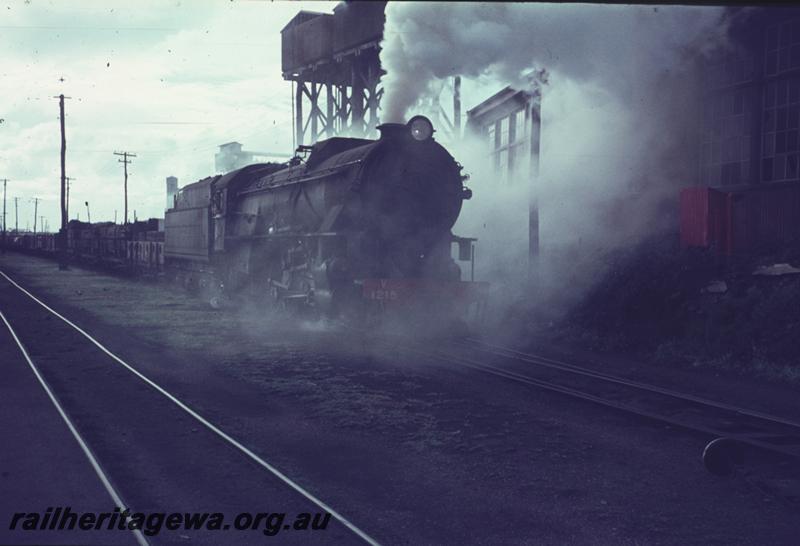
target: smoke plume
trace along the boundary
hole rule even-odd
[[[567,78],[582,82],[593,81],[613,95],[623,100],[633,100],[639,87],[652,81],[656,75],[669,71],[687,50],[714,46],[713,36],[720,33],[722,9],[711,8],[592,5],[558,5],[492,2],[488,3],[427,3],[392,3],[388,5],[381,61],[387,72],[385,78],[384,121],[403,121],[404,115],[436,80],[457,75],[469,77],[490,76],[512,85],[518,84],[523,73],[535,68],[546,68]]]
[[[601,252],[631,244],[673,221],[678,187],[696,183],[701,112],[700,60],[726,43],[727,14],[723,8],[501,3],[389,3],[381,60],[387,73],[384,79],[383,121],[402,121],[441,89],[441,81],[460,74],[466,109],[505,87],[527,88],[531,71],[547,69],[549,83],[542,87],[542,114],[540,176],[532,181],[529,173],[520,173],[501,183],[489,160],[487,143],[468,135],[447,145],[472,176],[473,199],[465,205],[455,231],[461,235],[478,237],[478,278],[491,281],[498,290],[516,294],[527,267],[527,198],[534,187],[540,205],[541,245],[539,292],[560,296],[562,308],[575,301],[586,287],[603,274]]]

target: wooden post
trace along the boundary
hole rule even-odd
[[[7,179],[3,179],[3,231],[2,244],[3,252],[5,252],[7,241],[7,224],[6,201]]]
[[[42,199],[38,198],[32,198],[32,202],[33,201],[35,206],[34,215],[33,233],[36,234],[37,228],[38,202]]]
[[[131,157],[138,157],[134,154],[126,151],[122,152],[114,152],[114,155],[122,156],[123,159],[118,160],[119,163],[123,163],[124,169],[124,224],[128,224],[128,199],[127,184],[128,178],[127,165],[132,162],[128,159]]]
[[[530,130],[530,161],[529,170],[530,174],[529,205],[529,277],[534,283],[538,275],[538,260],[540,252],[539,227],[539,164],[540,158],[541,106],[540,93],[537,89],[530,101],[528,109],[528,126]]]
[[[61,135],[61,149],[60,160],[61,176],[60,197],[61,219],[61,228],[62,230],[66,228],[67,221],[66,210],[66,179],[65,168],[66,146],[64,108],[64,96],[62,93],[59,97],[60,123]]]
[[[294,102],[295,108],[295,124],[296,144],[297,148],[303,144],[303,120],[302,107],[304,82],[301,80],[297,80],[297,85]]]
[[[68,218],[67,219],[66,194],[66,181],[65,166],[66,148],[65,125],[64,101],[65,97],[62,93],[59,97],[60,124],[61,134],[61,149],[60,160],[61,174],[60,195],[61,225],[56,240],[56,248],[59,261],[59,270],[67,270],[66,257],[66,233]]]

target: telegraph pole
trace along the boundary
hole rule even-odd
[[[34,235],[36,234],[37,226],[38,203],[38,202],[42,199],[38,198],[35,197],[31,199],[34,203],[35,204],[34,215],[33,231]]]
[[[6,201],[7,183],[7,179],[3,179],[3,232],[2,243],[3,251],[4,253],[7,241],[7,224]]]
[[[65,126],[64,100],[66,98],[63,93],[58,96],[59,102],[61,141],[60,165],[61,169],[60,199],[61,219],[61,224],[57,238],[57,249],[59,257],[59,269],[63,270],[67,269],[66,260],[66,233],[68,220],[67,203],[67,192],[66,188],[67,182],[65,171],[66,145]]]
[[[64,104],[65,96],[62,94],[57,97],[59,100],[60,122],[61,136],[61,153],[60,157],[61,175],[60,200],[61,210],[61,228],[62,230],[66,228],[67,219],[66,214],[66,184],[65,163],[66,149],[65,126]]]
[[[90,216],[90,212],[88,200],[87,202],[86,200],[85,204],[87,212],[87,222],[91,224]]]
[[[7,183],[8,179],[2,179],[3,183],[3,230],[4,234],[7,229],[6,224],[6,203]]]
[[[127,158],[132,157],[136,157],[136,155],[126,151],[122,152],[114,152],[114,155],[122,156],[123,159],[119,159],[118,162],[123,163],[124,169],[124,224],[128,224],[128,199],[127,184],[128,176],[127,165],[132,162]]]
[[[15,233],[19,233],[18,224],[18,203],[19,197],[14,197],[15,211]]]

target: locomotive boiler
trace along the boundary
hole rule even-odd
[[[418,115],[406,124],[382,124],[378,140],[334,137],[300,149],[303,154],[284,164],[271,163],[250,165],[224,175],[210,177],[180,189],[165,219],[165,264],[188,284],[201,286],[210,291],[215,300],[226,294],[246,292],[266,296],[284,308],[314,310],[336,314],[376,309],[428,306],[462,313],[485,296],[486,284],[462,280],[462,270],[456,260],[472,264],[474,239],[454,236],[451,230],[460,213],[463,201],[471,197],[462,168],[444,147],[435,141],[430,120]]]

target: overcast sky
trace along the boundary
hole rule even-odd
[[[166,176],[177,175],[181,186],[214,173],[214,154],[218,145],[236,139],[249,150],[291,153],[291,84],[282,79],[280,69],[280,29],[301,9],[331,12],[336,3],[205,0],[121,1],[97,0],[4,0],[0,5],[0,135],[0,178],[8,178],[8,226],[14,227],[13,197],[19,197],[19,223],[22,230],[33,220],[32,196],[41,198],[39,211],[54,229],[59,224],[60,140],[57,94],[72,97],[66,101],[67,175],[75,178],[71,192],[71,217],[86,219],[84,201],[89,201],[93,221],[113,220],[115,208],[121,221],[123,205],[123,172],[113,151],[129,151],[137,154],[129,171],[129,215],[135,208],[139,218],[163,215]]]

